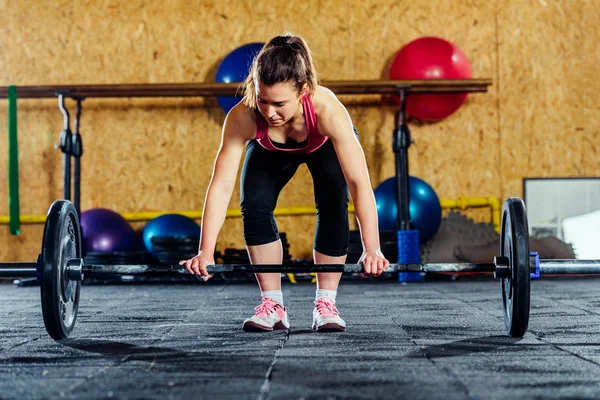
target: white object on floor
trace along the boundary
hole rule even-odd
[[[563,219],[562,224],[563,233],[565,242],[569,243],[573,246],[577,259],[600,259],[600,210],[591,213],[569,218]]]

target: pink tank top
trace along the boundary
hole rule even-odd
[[[284,148],[276,147],[270,139],[268,133],[268,124],[261,114],[257,112],[256,122],[257,128],[256,140],[265,150],[276,151],[289,152],[301,154],[308,154],[313,152],[320,148],[329,138],[320,134],[317,125],[317,120],[313,105],[309,95],[308,94],[303,97],[302,102],[308,134],[307,145],[301,148]]]

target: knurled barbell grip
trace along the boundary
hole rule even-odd
[[[332,272],[359,273],[363,271],[363,264],[349,264],[291,265],[239,264],[219,264],[208,266],[208,273],[246,272],[251,273],[257,273]],[[387,272],[494,272],[496,266],[492,263],[430,263],[426,264],[391,264]],[[155,265],[132,264],[128,265],[84,265],[83,273],[100,274],[132,274],[130,275],[149,273],[174,272],[186,274],[187,270],[182,265]]]

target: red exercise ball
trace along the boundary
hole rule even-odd
[[[459,48],[449,41],[435,37],[424,37],[415,40],[402,47],[395,56],[391,67],[390,78],[394,80],[421,80],[444,79],[471,79],[471,69],[467,57]],[[432,121],[441,120],[454,112],[463,104],[467,97],[467,93],[454,93],[452,94],[431,94],[411,95],[407,97],[406,108],[407,114],[419,119]]]

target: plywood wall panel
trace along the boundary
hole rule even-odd
[[[435,124],[408,120],[415,144],[409,149],[410,173],[430,183],[441,198],[521,195],[521,179],[526,176],[600,176],[597,66],[600,61],[598,46],[598,9],[596,1],[504,1],[462,0],[385,1],[381,0],[257,2],[248,0],[164,2],[89,0],[47,2],[6,0],[0,3],[0,34],[11,39],[0,47],[0,67],[4,73],[0,85],[212,82],[220,61],[234,48],[250,42],[262,42],[287,30],[303,36],[310,45],[322,80],[387,79],[394,54],[406,43],[421,36],[439,36],[454,42],[469,58],[475,78],[493,78],[494,84],[486,94],[472,94],[458,112]],[[82,208],[107,207],[123,212],[202,208],[225,116],[213,98],[199,99],[85,99],[82,120],[84,151],[82,175]],[[53,148],[63,124],[55,100],[23,100],[19,102],[19,132],[21,213],[44,214],[52,201],[62,195],[62,154]],[[376,96],[342,96],[361,138],[373,186],[394,174],[394,155],[391,150],[396,107],[392,98]],[[9,236],[6,229],[0,229],[0,260],[29,260],[39,249],[41,227],[24,226],[20,237]],[[315,216],[279,217],[280,230],[287,231],[294,257],[310,257]],[[304,167],[280,195],[280,206],[313,205],[312,180]],[[227,221],[219,238],[219,247],[244,247],[239,217]],[[6,175],[6,144],[0,144],[0,174]],[[8,206],[6,185],[0,198],[0,215]],[[229,204],[233,208],[240,204],[237,187]],[[478,220],[486,219],[486,211],[469,211]],[[0,124],[6,127],[6,115],[0,112]],[[74,112],[74,102],[68,100],[69,109]]]
[[[586,95],[589,91],[588,83],[592,80],[590,70],[597,69],[598,53],[591,45],[590,34],[598,31],[596,26],[582,23],[590,12],[597,19],[598,11],[592,10],[594,1],[553,2],[539,1],[535,2],[514,2],[499,8],[498,19],[500,28],[499,49],[499,75],[498,84],[500,88],[499,105],[501,137],[503,196],[521,195],[521,179],[526,176],[539,177],[566,176],[598,176],[600,172],[597,167],[598,130],[595,126],[586,137]],[[596,109],[589,114],[592,120],[598,120],[596,100]]]

